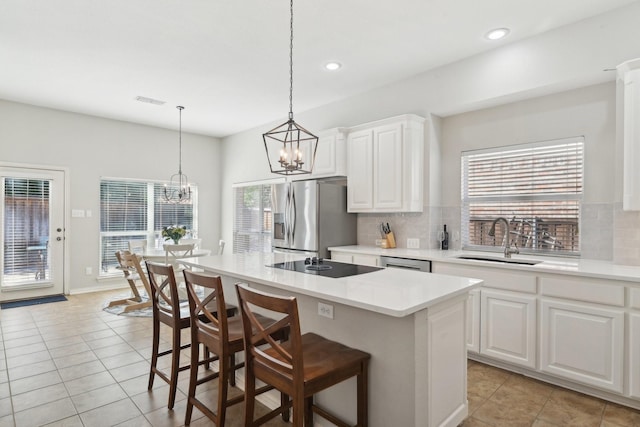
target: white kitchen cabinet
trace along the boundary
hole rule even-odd
[[[481,289],[480,323],[481,327],[480,340],[480,353],[501,360],[531,368],[536,368],[536,295],[525,295],[513,292],[485,289]]]
[[[424,118],[412,115],[406,115],[350,128],[347,141],[348,212],[421,212],[423,208],[424,140]]]
[[[640,312],[633,312],[629,314],[629,351],[628,355],[629,361],[629,380],[630,384],[629,391],[631,397],[638,399],[640,399]]]
[[[322,178],[340,176],[347,176],[347,171],[346,160],[347,156],[346,147],[346,130],[343,128],[335,128],[315,133],[319,137],[316,151],[316,155],[312,173],[308,175],[303,174],[299,175],[292,175],[290,180],[301,180],[315,178]],[[301,148],[305,165],[309,165],[313,157],[313,148],[311,142],[301,142]]]
[[[624,343],[624,310],[583,303],[565,301],[546,298],[541,298],[540,369],[544,372],[618,393],[623,393]]]
[[[331,251],[331,260],[334,261],[346,263],[353,263],[353,255],[348,253],[344,253],[335,251]]]
[[[349,133],[347,144],[348,176],[347,199],[347,207],[349,212],[364,212],[373,210],[373,133],[369,130],[363,130],[357,132]]]
[[[378,256],[359,254],[354,254],[353,257],[353,263],[358,265],[375,266],[379,266],[380,262]]]
[[[467,307],[467,322],[466,326],[467,350],[471,352],[478,353],[480,352],[480,289],[474,289],[469,292]]]
[[[624,149],[623,172],[623,209],[636,211],[640,209],[640,91],[640,58],[621,63],[618,67],[618,78],[622,81],[623,87],[623,133]]]
[[[379,257],[374,255],[362,254],[358,254],[348,253],[337,251],[331,251],[331,260],[339,262],[349,263],[353,264],[371,266],[379,266],[380,264]]]
[[[629,286],[629,305],[630,309],[627,322],[628,330],[625,338],[629,341],[627,356],[628,360],[629,395],[633,398],[640,399],[640,288],[636,286]]]

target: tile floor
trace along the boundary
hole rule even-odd
[[[0,311],[0,330],[2,337],[0,352],[0,427],[49,425],[54,426],[180,426],[184,424],[185,396],[188,384],[188,372],[181,373],[176,406],[172,412],[166,409],[168,386],[158,378],[152,392],[146,391],[151,338],[150,319],[118,316],[101,311],[104,301],[122,294],[122,291],[70,296],[68,301],[4,310]],[[602,427],[640,426],[640,412],[552,386],[476,362],[469,362],[469,391],[470,417],[462,424],[466,427],[479,426],[598,426]],[[228,426],[240,426],[242,405],[237,405],[228,411]],[[191,425],[197,427],[214,425],[195,409]],[[202,398],[214,399],[216,391],[201,385]],[[282,427],[288,425],[277,419],[268,424],[273,427]]]

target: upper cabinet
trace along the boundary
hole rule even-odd
[[[291,180],[299,180],[340,176],[345,177],[347,174],[346,155],[346,130],[342,128],[335,128],[315,133],[319,138],[317,147],[315,160],[312,173],[309,175],[295,175],[291,176]],[[306,165],[312,158],[312,148],[310,143],[306,142],[301,144],[301,148]]]
[[[623,131],[624,135],[623,194],[623,210],[640,210],[640,58],[621,63],[617,68],[618,77],[623,83],[624,87],[623,92]]]
[[[347,142],[348,212],[419,212],[423,211],[424,118],[413,115],[405,115],[349,128]]]

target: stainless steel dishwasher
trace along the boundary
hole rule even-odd
[[[431,272],[431,262],[427,260],[422,260],[385,256],[380,257],[381,262],[381,266],[385,267],[396,268],[400,268],[413,270],[427,272]]]

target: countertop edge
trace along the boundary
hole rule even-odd
[[[617,265],[611,262],[599,260],[559,258],[530,255],[514,256],[513,258],[531,259],[540,260],[540,264],[530,265],[499,263],[487,261],[468,260],[455,258],[464,255],[501,256],[495,253],[472,251],[443,251],[435,249],[425,249],[421,250],[401,248],[385,249],[373,246],[359,245],[347,246],[329,247],[328,250],[346,253],[424,260],[434,262],[457,264],[468,266],[524,271],[536,273],[543,273],[556,274],[640,283],[640,266]]]

